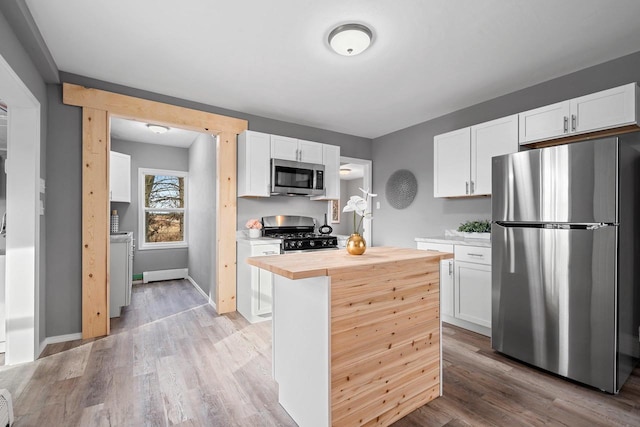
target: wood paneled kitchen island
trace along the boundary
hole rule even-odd
[[[441,259],[452,258],[452,254],[391,247],[371,247],[363,256],[352,256],[343,250],[312,252],[248,258],[247,263],[274,273],[273,350],[273,376],[279,387],[279,402],[301,427],[318,426],[388,425],[437,397],[441,394],[441,347],[439,293],[439,263]]]

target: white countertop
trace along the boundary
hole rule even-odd
[[[421,242],[445,244],[461,245],[481,247],[491,247],[491,239],[466,237],[457,232],[451,232],[447,230],[444,235],[425,237],[416,237],[415,242]]]
[[[114,243],[118,243],[127,242],[133,239],[133,232],[131,231],[121,231],[123,232],[113,233],[115,234],[110,234],[110,242]]]

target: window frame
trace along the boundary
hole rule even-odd
[[[188,248],[188,172],[165,169],[145,168],[138,168],[138,219],[139,243],[138,250],[173,249]],[[144,207],[145,195],[145,175],[160,175],[180,177],[183,178],[184,193],[183,208],[155,209]],[[173,212],[182,212],[184,220],[183,240],[171,242],[146,242],[145,221],[146,212],[150,210],[157,210]]]

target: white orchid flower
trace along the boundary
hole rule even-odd
[[[376,197],[377,195],[378,194],[369,193],[369,189],[365,190],[363,188],[359,188],[359,190],[363,192],[365,198],[370,197]]]
[[[359,196],[351,196],[344,208],[343,207],[343,212],[348,212],[355,211],[358,215],[363,216],[365,213],[367,206],[367,201]]]
[[[359,234],[361,229],[364,218],[372,218],[371,212],[366,212],[369,205],[368,201],[369,197],[374,197],[378,195],[370,193],[369,194],[369,190],[365,190],[361,188],[358,189],[363,192],[364,198],[359,196],[351,196],[347,203],[343,209],[343,212],[354,212],[353,217],[353,225],[354,233]],[[357,223],[356,219],[356,214],[361,217]]]

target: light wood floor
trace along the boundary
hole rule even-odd
[[[294,426],[293,421],[277,403],[277,387],[271,378],[271,322],[251,325],[237,314],[218,316],[186,280],[135,286],[131,306],[125,309],[122,317],[112,321],[112,335],[101,339],[50,345],[38,361],[13,367],[0,367],[0,388],[8,388],[13,395],[17,426],[152,426],[179,425],[202,426]],[[640,425],[640,370],[636,369],[618,396],[613,396],[572,383],[523,365],[492,352],[488,338],[450,326],[444,326],[444,395],[397,422],[395,426],[557,425],[584,426]]]

